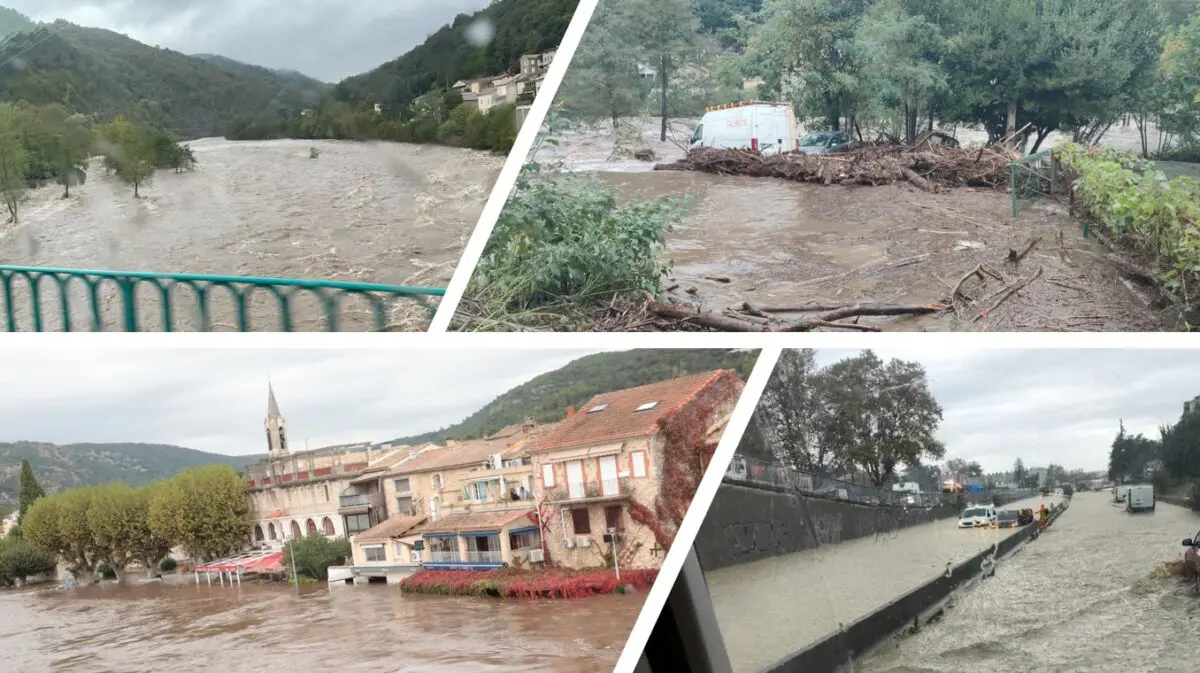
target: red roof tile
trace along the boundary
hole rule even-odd
[[[386,520],[355,536],[355,541],[368,541],[387,540],[404,536],[425,521],[425,516],[393,515]]]
[[[536,426],[528,433],[512,438],[506,437],[495,440],[483,439],[472,440],[444,447],[429,450],[399,465],[388,474],[395,476],[461,467],[485,463],[493,455],[499,453],[505,458],[525,454],[532,441],[542,437],[555,425]]]
[[[435,522],[431,522],[421,532],[425,534],[434,533],[446,533],[464,531],[473,531],[496,530],[524,516],[533,516],[533,510],[526,509],[514,510],[504,510],[455,514],[447,515]]]
[[[532,450],[538,452],[584,447],[652,434],[659,420],[685,404],[723,375],[736,376],[731,370],[717,370],[597,395],[562,423]],[[649,403],[657,403],[652,408],[637,412],[638,407]],[[604,405],[608,405],[601,410],[589,414],[589,410]]]

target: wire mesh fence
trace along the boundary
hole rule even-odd
[[[1049,148],[1021,158],[1009,164],[1009,183],[1012,202],[1013,217],[1018,216],[1021,204],[1029,205],[1047,197],[1063,192],[1066,187],[1060,165]]]

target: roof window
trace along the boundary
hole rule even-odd
[[[609,405],[606,403],[604,404],[600,404],[593,407],[589,409],[587,413],[596,413],[601,412],[608,408]]]
[[[653,401],[642,404],[636,408],[637,412],[650,410],[656,407],[659,401]]]

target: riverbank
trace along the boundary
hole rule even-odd
[[[544,570],[504,569],[492,571],[428,570],[420,571],[400,581],[401,592],[467,596],[485,596],[507,598],[580,598],[607,594],[630,593],[634,590],[649,588],[658,574],[658,569],[636,569],[622,570],[618,581],[615,571],[610,569],[578,571],[560,568],[549,568]]]

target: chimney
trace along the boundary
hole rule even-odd
[[[566,412],[566,414],[567,418],[571,418],[575,414],[575,410],[572,406],[568,406]]]
[[[532,418],[526,418],[522,424],[522,429],[526,431],[531,430],[536,427],[536,421]]]

